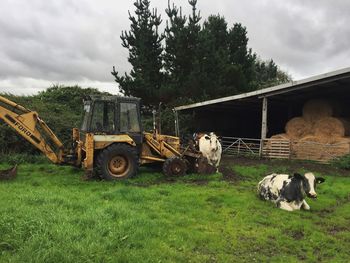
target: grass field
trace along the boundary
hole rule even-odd
[[[143,169],[136,178],[123,182],[81,181],[82,171],[68,167],[61,167],[48,164],[22,164],[19,168],[18,176],[14,181],[0,181],[0,262],[301,262],[350,262],[350,177],[330,172],[315,173],[326,177],[326,182],[317,189],[319,200],[308,200],[311,211],[286,212],[275,208],[273,204],[259,200],[256,195],[256,184],[265,175],[271,171],[288,171],[291,167],[284,163],[273,163],[269,164],[256,162],[247,164],[234,164],[226,163],[225,173],[208,176],[198,176],[192,175],[167,181],[160,173]],[[0,169],[8,168],[7,164],[1,164]]]

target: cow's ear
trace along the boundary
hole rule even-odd
[[[325,179],[321,177],[317,177],[316,179],[316,183],[319,184],[323,183],[324,181],[325,183]]]
[[[294,173],[293,177],[297,179],[303,179],[303,176],[302,175],[298,173]]]

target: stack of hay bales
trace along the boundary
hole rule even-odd
[[[305,159],[321,161],[327,161],[333,157],[345,155],[350,153],[350,120],[342,118],[334,117],[340,114],[340,112],[337,106],[326,100],[311,100],[306,103],[303,108],[303,113],[302,117],[296,117],[288,121],[285,127],[285,133],[272,136],[271,139],[289,139],[291,142],[291,146],[292,154],[298,159]]]

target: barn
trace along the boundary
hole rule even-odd
[[[350,67],[339,70],[288,83],[251,92],[177,107],[174,109],[177,116],[184,114],[190,114],[196,131],[214,131],[222,136],[224,154],[257,154],[261,156],[281,158],[307,159],[326,162],[336,157],[350,153]],[[305,125],[309,127],[307,131],[303,131]]]

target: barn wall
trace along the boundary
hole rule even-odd
[[[218,109],[214,110],[214,109],[196,111],[194,120],[197,131],[214,131],[221,136],[247,137],[248,138],[260,138],[261,120],[261,110],[251,110],[241,109],[234,108],[236,109]]]

